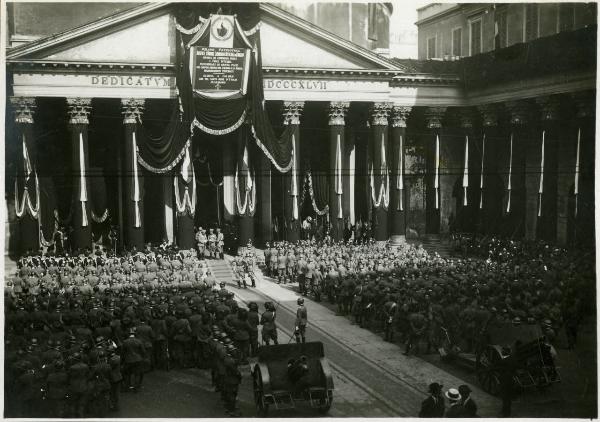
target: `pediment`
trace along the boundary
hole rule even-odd
[[[147,3],[133,9],[42,39],[12,49],[7,52],[7,60],[27,60],[128,64],[175,64],[175,21],[168,3]],[[374,53],[311,24],[268,3],[261,3],[261,38],[264,67],[280,68],[400,70],[394,63]]]

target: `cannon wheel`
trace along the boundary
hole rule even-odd
[[[333,398],[331,396],[328,401],[327,404],[324,404],[318,407],[318,412],[322,414],[325,414],[330,410]]]
[[[496,369],[498,363],[501,358],[498,354],[497,350],[492,347],[485,347],[477,357],[476,366],[477,376],[481,386],[482,386],[483,390],[493,395],[498,395],[500,391],[500,385],[498,373]]]
[[[259,368],[257,367],[253,373],[253,380],[254,396],[257,415],[261,417],[265,417],[268,415],[269,405],[264,402],[264,394],[262,376]]]

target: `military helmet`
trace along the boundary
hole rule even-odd
[[[304,303],[304,299],[302,298],[298,298],[297,300],[297,304],[299,305],[303,305]]]

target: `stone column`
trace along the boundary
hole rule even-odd
[[[405,199],[406,192],[404,180],[405,167],[404,154],[404,150],[406,143],[406,137],[407,119],[411,111],[412,107],[408,106],[398,106],[394,105],[392,109],[391,151],[392,155],[391,160],[391,178],[389,216],[391,238],[391,242],[396,245],[405,242],[405,214],[407,203]]]
[[[558,157],[558,145],[561,140],[560,131],[559,115],[560,99],[556,96],[539,98],[537,101],[540,106],[541,116],[541,140],[540,155],[543,147],[543,168],[540,168],[539,183],[538,189],[544,192],[538,194],[538,212],[538,218],[536,232],[536,237],[550,241],[556,241],[557,217],[557,191],[558,187],[557,183]]]
[[[264,153],[259,153],[259,160],[260,172],[257,179],[257,183],[259,184],[259,200],[261,205],[260,210],[260,234],[262,243],[270,242],[273,238],[273,226],[271,200],[272,196],[271,183],[271,163]]]
[[[499,135],[499,127],[498,123],[500,110],[498,104],[489,104],[478,107],[482,117],[483,131],[479,149],[478,160],[479,180],[476,185],[479,195],[477,196],[478,232],[487,234],[495,232],[500,224],[499,220],[502,215],[502,194],[495,189],[498,182],[498,166],[496,154],[498,145],[496,141]]]
[[[509,143],[512,136],[512,163],[510,163],[510,193],[507,186],[507,198],[504,204],[510,235],[518,238],[524,236],[526,229],[526,210],[527,202],[526,179],[526,158],[527,146],[531,136],[528,130],[527,124],[531,110],[526,101],[507,102],[505,106],[508,111],[510,120]]]
[[[255,164],[254,143],[250,141],[250,131],[246,125],[242,129],[242,135],[238,139],[238,147],[236,157],[237,161],[236,166],[237,183],[235,183],[235,202],[236,212],[239,230],[239,247],[243,247],[247,245],[248,241],[254,242],[254,216],[257,205],[257,193]]]
[[[558,234],[560,240],[566,237],[569,243],[592,248],[595,247],[595,186],[596,182],[595,175],[596,163],[595,159],[596,129],[596,115],[595,110],[596,96],[594,91],[585,91],[575,95],[573,99],[575,104],[576,115],[575,126],[572,136],[575,136],[575,149],[572,155],[571,163],[576,163],[577,167],[565,170],[565,174],[559,173],[559,213],[564,213],[565,203],[564,197],[568,186],[573,188],[568,191],[573,193],[569,210],[568,231],[564,226],[566,222],[559,226]],[[567,154],[559,153],[560,159]]]
[[[134,247],[139,251],[144,249],[144,207],[143,200],[144,194],[143,185],[142,168],[138,161],[137,154],[139,141],[137,131],[137,126],[143,112],[145,103],[144,99],[122,99],[121,102],[123,118],[124,132],[123,165],[124,195],[123,201],[124,213],[124,223],[125,227],[124,234],[124,244],[127,249],[133,249]]]
[[[370,191],[372,211],[372,220],[373,236],[375,240],[380,241],[388,240],[388,210],[390,202],[390,191],[393,187],[390,173],[392,162],[392,155],[388,143],[388,117],[391,109],[391,105],[387,103],[374,103],[371,108],[370,115],[372,136],[371,138],[372,142],[369,147],[371,159],[370,162],[371,167],[370,176]]]
[[[331,237],[335,240],[342,240],[344,232],[343,195],[348,195],[343,190],[343,153],[345,146],[344,127],[345,129],[345,116],[348,110],[349,102],[331,102],[329,106],[329,113],[330,141],[329,152],[330,156],[329,175],[329,209],[331,229]]]
[[[284,104],[283,120],[284,125],[289,125],[292,133],[293,151],[293,163],[292,168],[289,172],[285,174],[285,189],[286,193],[285,204],[285,216],[287,228],[286,236],[288,241],[293,242],[297,242],[300,238],[300,209],[301,205],[299,202],[301,197],[302,181],[300,165],[300,118],[304,106],[304,102],[290,102],[286,101]]]
[[[16,164],[17,172],[15,197],[16,201],[14,205],[18,222],[19,253],[24,253],[29,250],[37,252],[40,246],[39,239],[39,185],[36,168],[36,152],[33,140],[34,111],[36,107],[35,98],[11,97],[10,102],[13,109],[16,128],[17,142],[20,146]],[[8,249],[8,242],[4,249]]]
[[[480,179],[476,176],[480,176],[474,171],[478,165],[477,155],[478,147],[474,127],[475,110],[471,108],[464,108],[460,110],[460,121],[461,135],[459,145],[461,169],[460,173],[461,187],[460,204],[457,204],[456,215],[456,227],[458,231],[474,232],[476,229],[476,212],[473,211],[478,208],[479,202],[478,190]]]
[[[428,144],[430,145],[427,163],[427,172],[430,176],[426,182],[426,234],[439,234],[441,226],[441,206],[443,198],[441,192],[441,176],[444,164],[442,158],[442,122],[446,109],[445,107],[429,107],[425,112],[426,125],[430,135]]]
[[[89,167],[88,142],[88,130],[89,122],[88,118],[91,111],[91,99],[87,98],[67,98],[69,117],[69,126],[71,134],[72,154],[72,169],[74,177],[72,206],[71,209],[72,213],[71,226],[73,230],[70,237],[72,250],[88,248],[92,246],[91,220],[90,195],[91,195],[90,184],[87,175]]]

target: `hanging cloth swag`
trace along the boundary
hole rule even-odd
[[[544,169],[545,137],[545,130],[543,130],[542,133],[541,159],[540,166],[540,175],[538,195],[539,196],[538,201],[538,217],[541,217],[542,209],[543,186],[544,180]]]
[[[510,138],[510,150],[509,163],[508,180],[507,189],[508,197],[506,213],[510,213],[511,209],[511,203],[512,181],[512,172],[513,150],[513,133],[511,133]]]
[[[483,209],[483,205],[484,179],[484,171],[485,149],[485,134],[484,132],[482,143],[482,153],[481,162],[480,183],[480,198],[479,209]]]
[[[34,220],[38,218],[38,213],[40,208],[39,203],[39,184],[37,172],[30,158],[29,149],[27,145],[30,141],[24,133],[22,135],[22,152],[23,156],[22,167],[23,165],[22,174],[25,177],[20,177],[18,172],[15,181],[15,209],[17,217],[20,218],[27,212]],[[21,201],[19,198],[19,179],[23,180],[21,188],[23,192]],[[31,200],[34,194],[34,201]]]
[[[463,178],[462,184],[463,188],[463,206],[468,206],[467,191],[469,185],[468,178],[468,171],[469,173],[468,164],[469,155],[468,157],[469,142],[469,138],[466,134],[465,139],[464,165]]]
[[[575,203],[574,216],[577,217],[578,207],[579,180],[580,154],[580,148],[581,128],[578,128],[577,142],[576,159],[574,179],[574,197]]]
[[[439,135],[436,135],[435,148],[435,171],[434,178],[435,200],[435,209],[439,209],[439,177],[440,155],[440,144]]]
[[[292,158],[293,162],[292,166],[291,185],[292,207],[292,220],[299,220],[299,213],[298,206],[299,208],[298,200],[297,165],[297,156],[295,146],[295,135],[292,135],[292,140],[293,156]]]
[[[342,163],[341,142],[340,133],[337,134],[336,147],[335,174],[335,190],[337,198],[338,204],[338,213],[337,218],[343,218],[342,197],[343,192],[342,169]]]
[[[371,165],[370,179],[371,191],[373,206],[377,209],[383,204],[384,209],[387,210],[389,205],[389,170],[387,164],[385,144],[385,136],[382,132],[381,139],[381,146],[380,144],[381,152],[381,163],[379,172],[381,177],[377,197],[376,194],[376,186],[373,165]]]
[[[396,188],[398,192],[398,202],[397,211],[403,211],[403,176],[404,168],[403,170],[404,165],[403,160],[403,137],[401,134],[400,138],[400,142],[398,156],[397,180]]]
[[[235,15],[213,14],[194,27],[187,29],[177,23],[177,75],[178,104],[177,117],[180,123],[172,123],[165,132],[163,139],[155,140],[150,148],[142,149],[143,165],[151,171],[169,171],[183,156],[183,150],[189,142],[194,127],[212,135],[223,135],[233,132],[246,122],[257,145],[280,172],[288,172],[293,164],[292,130],[287,126],[280,137],[275,135],[265,109],[259,24],[247,31],[242,29]],[[160,166],[153,165],[152,161],[160,155],[169,155],[168,159],[159,160]],[[228,69],[225,78],[222,69]]]
[[[195,215],[196,201],[196,179],[193,164],[190,157],[190,146],[185,149],[183,162],[182,162],[180,171],[174,175],[174,188],[177,212],[179,216],[188,215],[192,217]],[[183,196],[181,193],[183,190]]]

